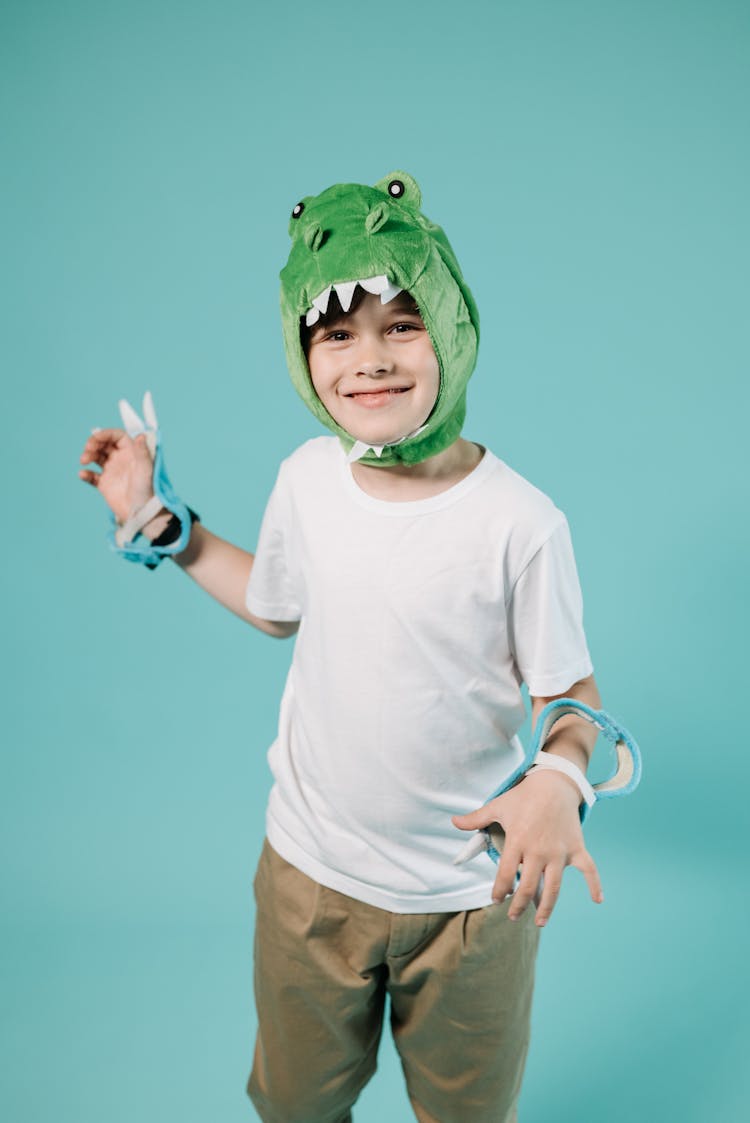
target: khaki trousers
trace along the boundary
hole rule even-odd
[[[539,934],[531,905],[518,921],[507,920],[508,903],[456,913],[394,914],[369,905],[318,884],[281,858],[265,841],[256,876],[255,992],[259,1026],[248,1092],[263,1123],[351,1123],[351,1107],[374,1072],[387,994],[394,1041],[401,1059],[410,1101],[419,1123],[513,1123],[529,1039],[534,969]]]

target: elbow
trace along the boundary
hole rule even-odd
[[[532,699],[532,705],[535,711],[541,710],[546,704],[559,698],[570,697],[584,702],[593,709],[601,709],[601,699],[593,673],[584,678],[575,682],[565,691],[559,694],[543,697],[535,695]]]
[[[297,634],[299,627],[299,621],[288,623],[283,629],[280,629],[276,634],[276,638],[283,639],[287,639]]]
[[[272,637],[278,639],[286,639],[291,637],[297,633],[299,629],[299,621],[267,621],[264,630]]]

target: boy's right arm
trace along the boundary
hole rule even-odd
[[[174,556],[174,562],[211,596],[231,611],[260,630],[277,638],[286,638],[296,633],[300,622],[269,621],[258,617],[249,612],[245,603],[245,594],[255,555],[217,536],[205,528],[199,521],[193,525],[187,548],[182,552]],[[169,518],[169,513],[157,517],[143,529],[143,533],[152,540],[162,532]]]
[[[298,630],[299,622],[271,621],[260,618],[250,613],[245,604],[246,589],[254,559],[254,555],[213,534],[196,521],[193,525],[187,548],[173,557],[176,564],[210,595],[241,618],[267,634],[279,638],[291,636]],[[97,488],[121,525],[132,512],[143,506],[153,494],[152,481],[152,461],[143,436],[131,438],[121,429],[101,429],[93,432],[87,441],[80,459],[82,465],[98,464],[99,472],[84,467],[79,470],[79,478]],[[160,535],[171,517],[168,511],[162,510],[141,530],[151,541]]]

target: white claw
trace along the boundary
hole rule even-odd
[[[341,307],[344,312],[348,313],[358,281],[351,281],[338,283],[334,285]]]
[[[143,400],[143,414],[147,427],[154,430],[158,429],[158,422],[151,392],[146,390]]]
[[[144,423],[127,400],[121,398],[118,404],[121,417],[124,427],[128,435],[133,438],[144,432]]]
[[[305,318],[307,327],[312,327],[318,320],[320,316],[319,310],[314,306],[308,310]]]
[[[479,854],[485,852],[488,848],[487,838],[484,833],[480,831],[471,838],[462,848],[453,860],[454,865],[462,864],[470,860]]]

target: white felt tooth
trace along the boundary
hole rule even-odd
[[[121,417],[125,430],[130,437],[135,437],[144,431],[144,423],[127,400],[121,399],[118,403]]]
[[[346,282],[338,283],[334,285],[341,307],[344,312],[348,312],[353,298],[354,292],[357,286],[357,281]]]
[[[388,278],[384,275],[380,275],[372,277],[361,279],[358,282],[363,289],[374,295],[378,295],[387,289],[389,285]]]
[[[488,848],[486,836],[481,832],[477,832],[461,849],[453,860],[453,865],[459,865],[471,860],[479,854],[485,852]]]
[[[313,301],[313,307],[317,308],[322,315],[326,313],[332,288],[333,287],[329,285],[326,289],[317,296]]]
[[[158,422],[151,392],[146,390],[143,400],[143,414],[146,424],[149,428],[158,429]]]
[[[359,460],[369,451],[371,446],[362,441],[356,440],[347,457],[348,463],[353,463]]]
[[[402,289],[388,282],[388,287],[380,294],[381,304],[385,305],[397,296],[402,290]]]
[[[357,440],[354,444],[347,457],[348,463],[353,463],[357,461],[370,451],[374,452],[379,459],[385,446],[370,445],[364,442]]]
[[[309,309],[305,317],[306,325],[309,327],[313,326],[318,320],[320,316],[319,310],[314,306]]]

